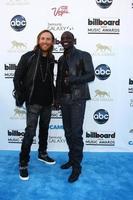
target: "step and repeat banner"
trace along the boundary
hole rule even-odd
[[[87,102],[84,124],[84,151],[129,152],[133,152],[133,64],[132,60],[133,56],[133,41],[132,37],[133,33],[132,23],[133,19],[133,0],[73,0],[0,0],[0,22],[1,26],[0,35],[0,150],[19,150],[25,129],[26,113],[25,107],[19,108],[15,106],[15,102],[12,96],[13,84],[13,77],[18,62],[22,54],[33,49],[36,43],[36,38],[39,32],[46,28],[52,31],[55,36],[54,55],[57,60],[62,54],[63,49],[60,43],[60,36],[65,31],[71,31],[75,37],[75,47],[87,51],[92,55],[96,76],[95,81],[89,84],[92,100]],[[68,151],[63,129],[61,112],[53,109],[49,130],[48,147],[49,151]],[[32,146],[32,150],[38,149],[38,129]],[[55,65],[55,76],[56,78],[57,67]]]

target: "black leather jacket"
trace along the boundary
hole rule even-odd
[[[13,81],[14,83],[14,88],[17,94],[25,98],[26,103],[30,104],[30,101],[33,93],[35,81],[36,76],[37,72],[37,69],[40,63],[40,59],[41,53],[40,49],[38,49],[34,51],[30,51],[23,55],[22,56],[19,62],[16,70],[15,73]],[[46,72],[50,74],[52,87],[53,93],[53,100],[54,98],[54,86],[53,82],[54,76],[53,69],[54,71],[54,56],[52,55],[48,57],[48,60]]]
[[[81,99],[88,100],[90,99],[90,94],[89,90],[88,83],[89,82],[93,81],[95,77],[94,69],[92,61],[92,58],[90,54],[86,52],[80,50],[73,47],[73,48],[70,54],[66,59],[67,63],[69,67],[69,83],[71,87],[71,92],[72,100],[78,100],[76,99],[83,100]],[[56,85],[56,97],[59,102],[62,96],[63,97],[62,91],[61,90],[61,86],[63,74],[62,75],[64,59],[64,55],[63,55],[59,58],[58,65],[58,69]]]

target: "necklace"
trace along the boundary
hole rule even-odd
[[[45,82],[47,77],[48,67],[48,60],[47,58],[46,67],[45,76],[43,70],[43,66],[44,65],[40,64],[40,70],[41,74],[42,82]]]

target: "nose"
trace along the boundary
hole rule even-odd
[[[47,39],[45,38],[44,37],[43,42],[47,42]]]

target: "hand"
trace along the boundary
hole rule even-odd
[[[12,94],[15,99],[16,106],[18,107],[22,107],[24,102],[25,102],[25,98],[24,94],[19,91],[13,90]]]

